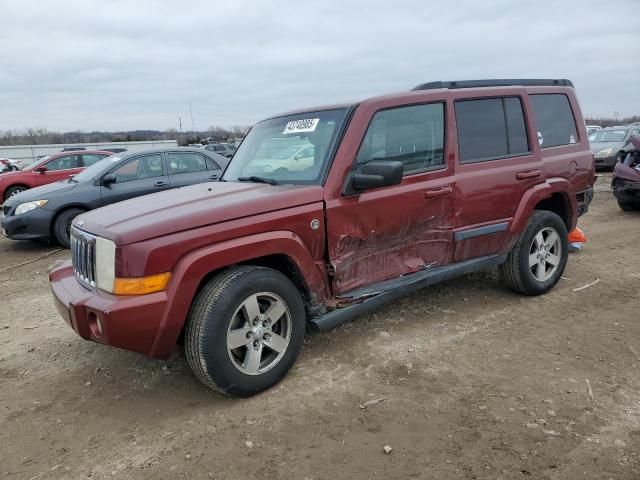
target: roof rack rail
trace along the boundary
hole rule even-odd
[[[486,87],[509,86],[564,86],[573,87],[572,81],[565,79],[489,79],[485,80],[472,80],[450,81],[434,81],[421,84],[413,88],[412,91],[438,89],[450,89],[469,88]]]

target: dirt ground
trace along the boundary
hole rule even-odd
[[[640,214],[620,212],[608,188],[610,175],[603,175],[597,185],[597,196],[588,215],[579,221],[590,241],[582,252],[571,255],[565,275],[554,291],[542,297],[528,298],[506,291],[492,272],[479,273],[425,290],[327,333],[308,336],[302,355],[286,379],[272,390],[247,400],[230,400],[204,388],[191,373],[181,352],[168,362],[153,361],[139,355],[86,342],[71,331],[55,311],[48,288],[47,271],[57,261],[67,258],[68,251],[53,252],[54,247],[0,240],[0,478],[33,479],[279,478],[294,479],[416,478],[421,479],[640,479]],[[599,279],[597,284],[578,291],[573,290]]]

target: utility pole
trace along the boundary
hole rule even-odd
[[[182,132],[182,121],[180,116],[178,116],[179,126],[179,131],[181,135]]]
[[[193,117],[192,110],[192,106],[191,101],[189,104],[191,120],[192,124],[192,129],[194,141],[194,143],[196,142],[195,129]]]

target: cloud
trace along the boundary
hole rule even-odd
[[[142,128],[177,128],[178,116],[189,126],[189,102],[192,106],[197,129],[213,125],[248,124],[275,113],[301,107],[354,100],[392,91],[405,90],[425,81],[479,78],[537,77],[568,78],[574,81],[585,115],[639,114],[640,35],[632,14],[636,9],[635,0],[605,2],[581,0],[518,2],[503,0],[489,2],[395,1],[252,2],[232,1],[55,1],[3,0],[0,6],[0,60],[0,130],[42,125],[53,130],[118,130]]]

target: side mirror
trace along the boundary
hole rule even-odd
[[[351,186],[354,191],[361,191],[374,188],[385,187],[400,184],[402,180],[403,172],[403,163],[399,161],[387,160],[372,160],[362,166],[358,172],[353,172],[351,176]]]
[[[39,174],[43,174],[48,171],[48,168],[45,166],[41,166],[37,168],[34,171]]]
[[[109,185],[117,182],[117,178],[115,174],[111,173],[106,175],[102,178],[102,184],[103,186],[107,186]]]

